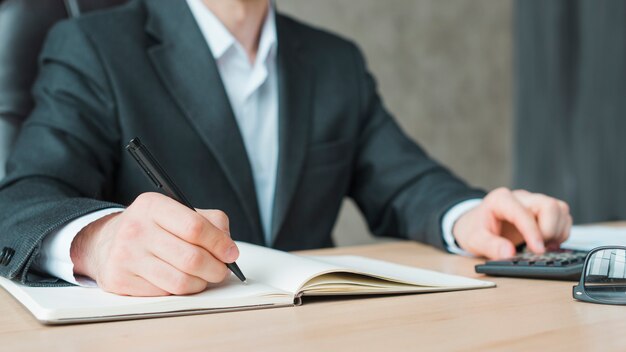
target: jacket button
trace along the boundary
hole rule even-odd
[[[1,252],[0,255],[0,265],[7,266],[10,262],[15,252],[12,248],[6,247],[4,247]]]

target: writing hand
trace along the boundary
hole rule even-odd
[[[228,217],[219,210],[199,210],[195,212],[170,198],[158,193],[143,193],[123,212],[110,215],[96,221],[85,227],[75,238],[71,247],[71,257],[74,264],[74,273],[93,278],[103,290],[123,295],[142,296],[180,295],[196,293],[204,290],[208,283],[217,283],[222,281],[229,275],[229,271],[224,263],[232,263],[238,258],[239,252],[234,242],[230,237]]]

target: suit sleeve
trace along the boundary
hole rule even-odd
[[[0,186],[0,249],[9,249],[14,252],[9,261],[0,266],[0,275],[32,285],[61,285],[58,281],[30,269],[33,261],[37,257],[43,238],[71,220],[100,209],[121,206],[96,199],[105,199],[119,154],[119,132],[116,121],[116,109],[107,78],[105,69],[94,46],[75,22],[67,21],[59,24],[52,29],[40,56],[40,72],[33,89],[35,108],[23,125],[7,165],[7,175]]]
[[[484,197],[484,191],[471,188],[447,169],[428,156],[422,148],[405,134],[386,110],[378,94],[375,81],[367,69],[363,57],[355,46],[353,49],[360,89],[360,111],[361,121],[355,165],[350,195],[361,209],[372,232],[378,236],[389,236],[425,242],[443,249],[442,219],[448,209],[465,200]]]

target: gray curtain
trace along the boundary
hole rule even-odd
[[[516,186],[562,198],[570,203],[575,222],[580,223],[626,219],[626,0],[517,0],[515,7],[515,113],[514,182]]]

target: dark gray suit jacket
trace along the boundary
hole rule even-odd
[[[264,243],[251,170],[238,127],[210,51],[185,1],[139,0],[119,8],[60,23],[50,33],[41,57],[41,72],[34,89],[36,108],[24,125],[7,167],[8,176],[0,187],[0,248],[12,248],[15,252],[7,266],[0,266],[0,275],[36,285],[36,276],[29,268],[44,236],[72,219],[105,207],[128,205],[141,193],[155,190],[123,148],[132,137],[140,136],[196,207],[222,209],[229,215],[234,239],[260,244]],[[471,189],[430,158],[404,134],[384,108],[359,50],[350,42],[278,14],[277,18],[279,82],[279,166],[273,218],[274,247],[285,251],[332,246],[331,232],[344,196],[351,196],[361,208],[373,233],[423,241],[441,247],[440,219],[447,209],[461,200],[482,196],[483,192]]]

